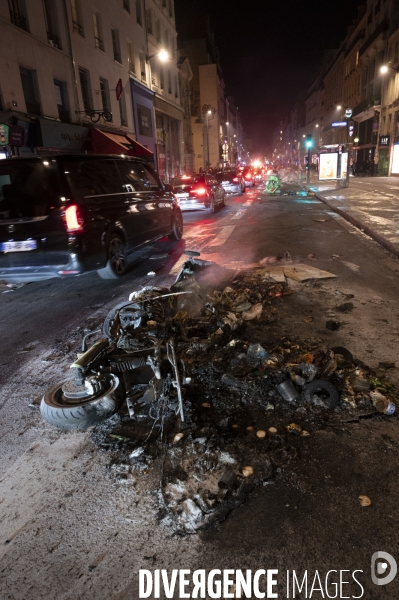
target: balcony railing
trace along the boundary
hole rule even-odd
[[[55,34],[51,32],[47,32],[47,38],[49,43],[53,46],[59,49],[61,49],[60,41],[59,37]]]
[[[134,63],[130,62],[129,63],[129,72],[130,74],[134,74],[135,76],[136,72],[136,69]]]
[[[40,116],[41,114],[41,110],[40,105],[38,102],[30,101],[26,101],[26,109],[28,114],[36,115]]]
[[[100,38],[96,37],[95,38],[95,47],[101,50],[102,51],[104,51],[104,44],[102,40]]]
[[[119,63],[123,62],[121,61],[121,57],[120,53],[119,53],[114,50],[114,60]]]
[[[10,10],[10,16],[12,24],[28,32],[29,32],[29,28],[28,25],[27,20],[25,17],[18,13],[12,10]]]
[[[84,37],[84,31],[82,25],[75,21],[73,21],[73,31],[77,33],[83,37]]]
[[[64,123],[70,123],[70,114],[68,110],[59,105],[58,106],[58,113],[60,121]]]

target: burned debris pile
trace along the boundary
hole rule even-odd
[[[294,293],[287,284],[288,271],[296,278],[301,269],[291,264],[286,274],[268,266],[256,266],[235,272],[201,260],[191,252],[174,285],[169,289],[150,287],[131,294],[129,301],[115,307],[105,319],[103,347],[92,363],[77,360],[79,382],[75,382],[72,392],[94,393],[102,378],[115,378],[126,403],[116,402],[111,412],[116,414],[93,431],[95,441],[110,453],[110,467],[119,479],[138,487],[144,474],[153,477],[160,508],[159,519],[181,534],[192,533],[223,519],[242,502],[254,487],[271,483],[275,475],[300,456],[302,446],[316,430],[341,421],[379,413],[392,414],[395,408],[396,390],[384,379],[380,379],[343,347],[327,347],[320,337],[301,339],[296,336],[282,336],[279,308]]]

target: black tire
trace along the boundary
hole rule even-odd
[[[107,264],[103,269],[99,269],[97,272],[102,279],[117,279],[121,277],[126,273],[127,265],[127,260],[125,250],[125,244],[120,235],[114,233],[110,235],[107,250]]]
[[[178,208],[175,213],[174,217],[174,221],[172,233],[168,236],[171,241],[179,241],[182,239],[183,233],[183,218],[181,210]]]
[[[224,192],[222,200],[220,204],[221,209],[222,208],[226,206],[226,195]]]
[[[40,406],[40,411],[43,417],[48,423],[61,429],[68,430],[84,429],[99,424],[112,416],[120,407],[124,400],[124,394],[118,378],[112,374],[109,388],[106,392],[95,397],[89,397],[80,402],[68,402],[63,395],[62,388],[65,382],[59,383],[53,386],[46,391],[42,399]]]
[[[216,213],[217,208],[216,207],[214,197],[213,195],[210,200],[210,205],[208,207],[208,212],[212,214]]]
[[[328,397],[328,401],[329,409],[332,410],[337,406],[340,397],[339,392],[335,386],[331,382],[324,380],[318,379],[320,380],[315,380],[306,385],[304,389],[306,401],[310,402],[314,394],[317,394],[317,392],[324,392]]]

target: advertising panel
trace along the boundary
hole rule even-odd
[[[340,177],[341,179],[345,179],[347,178],[348,160],[348,153],[346,152],[341,154],[341,173]]]
[[[391,170],[392,174],[399,174],[399,144],[394,144],[393,149],[392,168]]]
[[[0,124],[0,145],[6,145],[8,144],[8,140],[9,128],[8,126],[4,124]]]
[[[326,180],[337,179],[338,157],[338,153],[324,153],[319,155],[320,164],[319,165],[319,180]]]

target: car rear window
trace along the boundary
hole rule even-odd
[[[21,162],[17,161],[10,163],[1,161],[0,166],[0,220],[18,218],[40,218],[48,215],[56,200],[56,183],[52,165],[44,161],[31,161]]]
[[[73,191],[74,195],[80,197],[120,193],[124,191],[120,174],[113,159],[82,159],[78,160],[66,160],[62,162],[64,171],[68,178]]]
[[[195,175],[193,176],[177,177],[172,179],[170,183],[173,186],[192,185],[190,184],[200,183],[205,184],[205,181],[204,176],[199,175]]]

